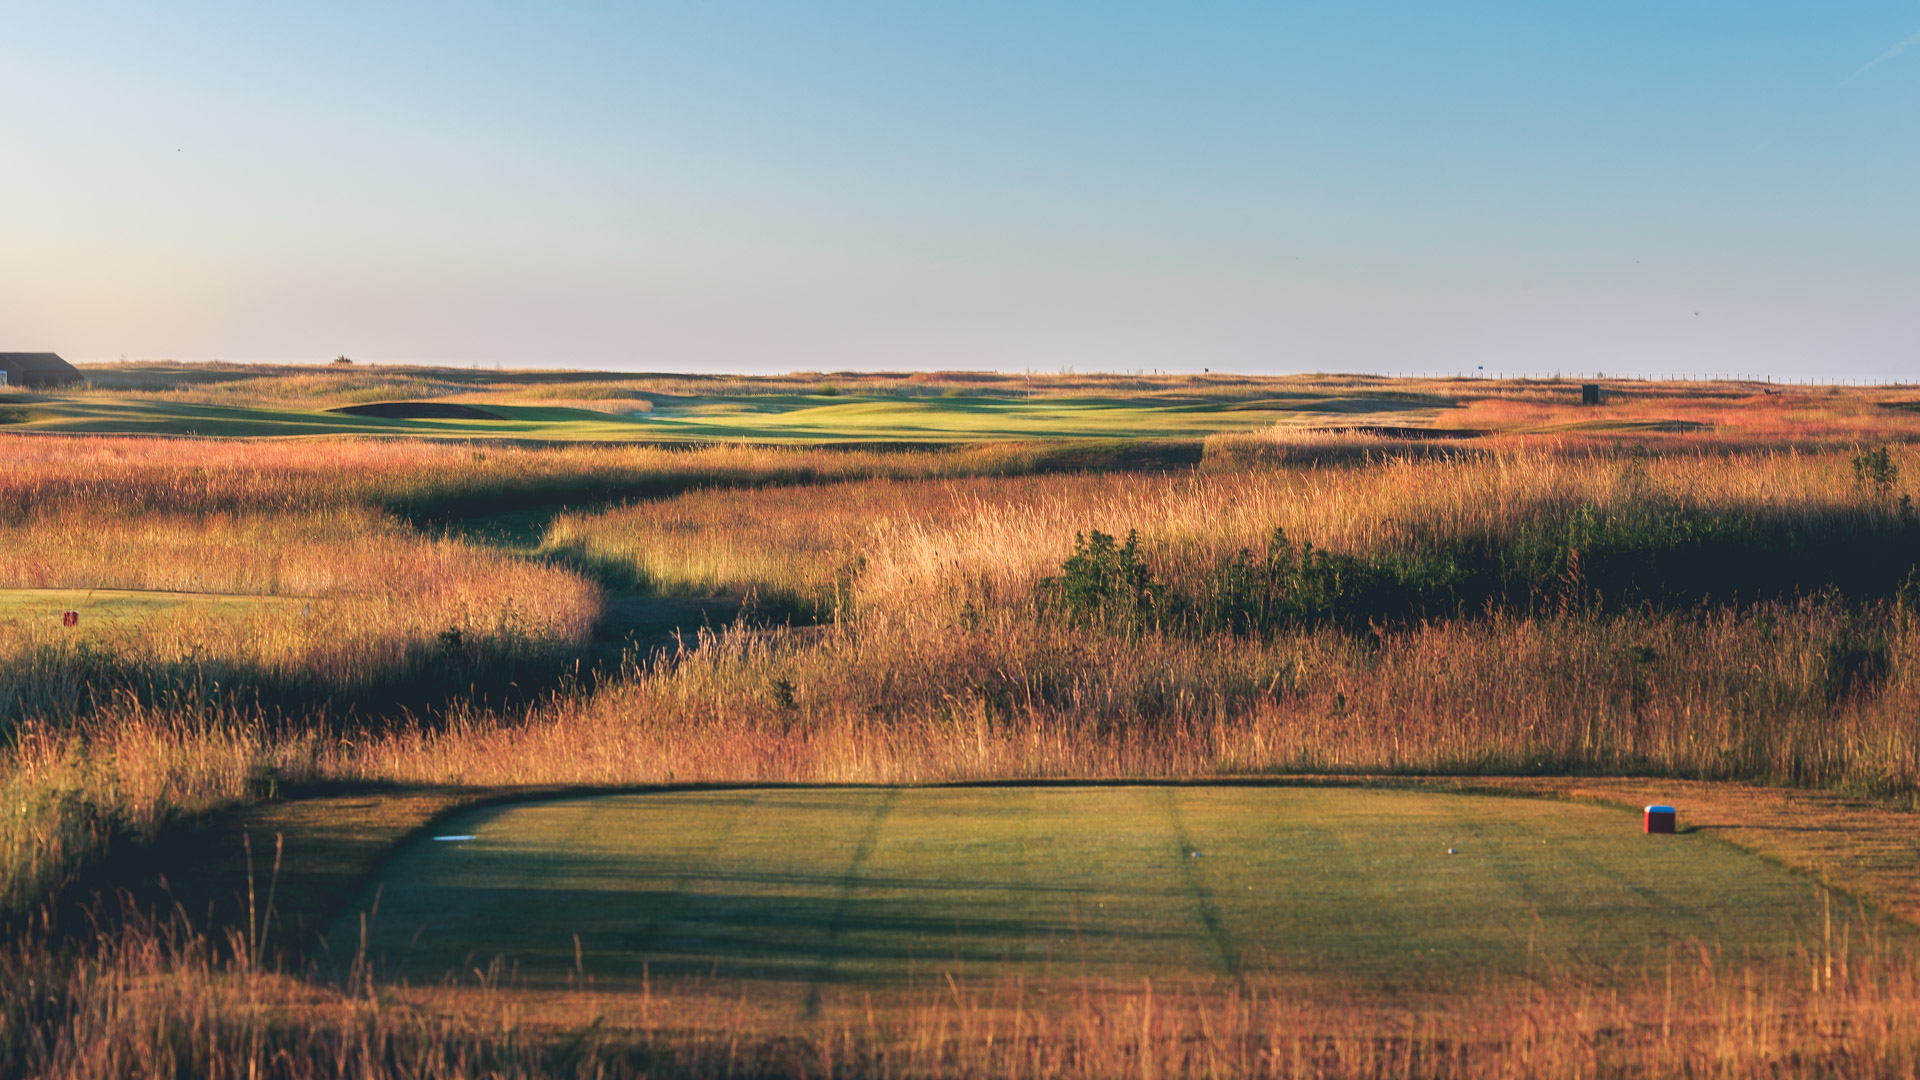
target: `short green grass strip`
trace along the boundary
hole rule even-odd
[[[1821,896],[1807,880],[1700,834],[1649,837],[1621,810],[1578,803],[1383,789],[1156,786],[768,789],[619,795],[478,810],[437,830],[474,840],[417,842],[381,876],[371,958],[384,975],[420,982],[483,969],[496,956],[526,985],[560,985],[585,974],[607,989],[651,979],[727,979],[788,1001],[800,1016],[818,1008],[821,992],[927,988],[944,977],[1092,980],[1114,986],[1149,978],[1228,984],[1238,978],[1280,979],[1363,993],[1440,991],[1547,973],[1607,984],[1661,969],[1670,948],[1742,962],[1791,964],[1819,927]],[[334,953],[349,950],[372,891],[335,927]]]

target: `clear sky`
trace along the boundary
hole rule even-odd
[[[96,4],[0,0],[0,349],[52,349],[76,359],[328,360],[750,371],[867,368],[1632,372],[1920,379],[1920,2],[1313,3],[927,2]]]

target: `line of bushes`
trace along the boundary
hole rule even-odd
[[[1909,510],[1895,515],[1859,513],[1811,533],[1786,523],[1728,513],[1697,514],[1674,509],[1612,514],[1584,505],[1559,519],[1531,522],[1504,538],[1463,537],[1421,552],[1366,556],[1329,550],[1273,530],[1263,551],[1246,547],[1206,564],[1149,558],[1135,532],[1122,541],[1097,531],[1079,537],[1060,574],[1040,582],[1041,609],[1068,622],[1130,633],[1151,627],[1267,636],[1287,627],[1330,625],[1362,630],[1372,624],[1479,615],[1496,611],[1538,613],[1559,610],[1684,609],[1704,604],[1739,604],[1825,593],[1856,601],[1894,598],[1920,609],[1920,519]]]

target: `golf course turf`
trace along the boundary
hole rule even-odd
[[[692,978],[736,986],[805,1014],[835,996],[896,990],[942,978],[1018,976],[1033,986],[1064,978],[1117,986],[1147,978],[1223,985],[1254,976],[1376,996],[1461,990],[1532,972],[1614,983],[1662,965],[1670,944],[1740,962],[1790,962],[1820,926],[1823,898],[1808,880],[1701,835],[1647,836],[1620,810],[1570,802],[1395,790],[1229,786],[1019,786],[926,788],[765,788],[605,796],[483,809],[452,818],[403,851],[333,929],[332,954],[352,955],[367,911],[368,958],[383,977],[423,984],[485,968],[497,957],[512,980],[533,988],[589,977],[604,990]]]
[[[1425,425],[1443,409],[1425,399],[1311,394],[1235,402],[1196,397],[988,397],[920,398],[800,395],[704,396],[655,395],[645,409],[613,412],[582,408],[486,403],[483,408],[441,401],[397,401],[308,409],[275,404],[212,404],[96,395],[36,396],[0,410],[0,429],[13,433],[124,434],[250,438],[373,436],[442,439],[674,443],[733,442],[788,444],[832,443],[945,444],[1014,439],[1105,438],[1198,438],[1222,432],[1251,431],[1274,426]]]

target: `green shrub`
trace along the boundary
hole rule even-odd
[[[1159,624],[1168,600],[1168,586],[1155,579],[1140,553],[1138,531],[1130,531],[1124,545],[1117,545],[1113,536],[1094,530],[1088,535],[1076,534],[1074,554],[1063,563],[1061,576],[1043,579],[1039,586],[1042,608],[1060,614],[1070,625],[1091,625],[1132,634]]]
[[[1857,600],[1890,598],[1920,560],[1920,525],[1910,512],[1887,516],[1868,510],[1840,514],[1819,529],[1758,514],[1642,505],[1608,511],[1584,505],[1559,518],[1544,518],[1505,538],[1468,541],[1459,556],[1481,579],[1467,589],[1508,607],[1562,604],[1573,599],[1615,610],[1646,605],[1670,609],[1704,603],[1742,603],[1832,591]]]
[[[1278,527],[1272,532],[1264,556],[1245,548],[1217,562],[1195,598],[1182,606],[1189,622],[1198,632],[1225,632],[1266,636],[1286,627],[1332,624],[1358,629],[1374,622],[1446,614],[1457,608],[1461,574],[1458,566],[1446,559],[1366,559],[1321,549],[1309,543],[1294,544]]]
[[[1863,451],[1851,458],[1857,485],[1874,495],[1884,498],[1890,496],[1898,481],[1899,469],[1885,444],[1876,449]]]
[[[1822,594],[1852,602],[1898,601],[1920,612],[1920,524],[1912,513],[1884,514],[1865,508],[1841,515],[1817,530],[1755,514],[1643,505],[1612,509],[1583,505],[1542,516],[1502,536],[1462,536],[1429,543],[1425,550],[1361,556],[1295,542],[1276,528],[1262,552],[1244,548],[1209,565],[1183,569],[1176,560],[1168,583],[1156,579],[1139,554],[1137,533],[1123,546],[1099,531],[1076,539],[1075,553],[1041,589],[1045,603],[1075,623],[1135,630],[1149,623],[1196,632],[1267,636],[1288,627],[1332,625],[1348,629],[1494,612],[1681,610],[1704,604],[1744,604]]]

